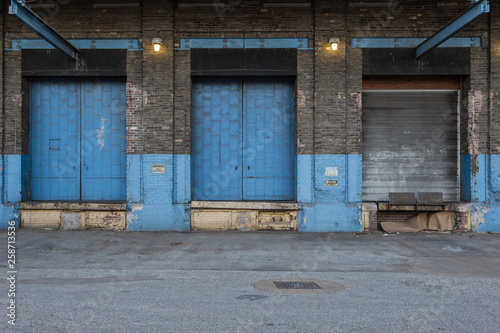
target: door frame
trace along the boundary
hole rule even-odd
[[[462,182],[461,175],[462,177],[461,162],[461,137],[460,133],[461,127],[461,121],[460,114],[461,110],[460,106],[461,102],[461,89],[434,89],[430,88],[414,89],[364,89],[361,93],[370,92],[394,92],[398,93],[409,92],[424,92],[428,91],[435,92],[457,92],[457,126],[456,130],[457,136],[457,193],[457,201],[461,201],[462,186]],[[363,106],[361,115],[363,118]],[[365,201],[363,197],[361,201]],[[362,125],[363,128],[363,122]],[[363,183],[362,186],[363,189]]]
[[[194,129],[195,118],[194,115],[194,93],[195,82],[199,79],[203,80],[208,78],[216,80],[216,78],[238,78],[239,82],[242,86],[242,103],[243,105],[244,87],[244,78],[259,78],[272,77],[285,79],[289,79],[290,81],[293,96],[291,101],[292,113],[292,124],[293,128],[292,139],[292,155],[291,160],[292,166],[291,170],[292,174],[292,185],[293,193],[291,199],[284,199],[272,200],[268,199],[264,200],[244,200],[244,188],[242,188],[242,200],[226,200],[194,199],[194,164],[193,157],[191,157],[192,161],[189,175],[191,179],[190,201],[201,202],[249,202],[274,202],[278,203],[297,202],[297,176],[298,172],[297,167],[297,149],[296,145],[297,131],[297,106],[296,101],[297,77],[288,75],[269,76],[251,75],[224,76],[198,75],[191,77],[191,128]],[[191,156],[194,156],[194,148],[195,135],[194,130],[191,130]],[[242,104],[242,132],[243,131],[244,111],[244,107]],[[242,161],[245,159],[242,156]],[[242,138],[244,134],[242,133]]]
[[[72,76],[68,77],[50,76],[40,76],[34,77],[29,80],[27,85],[28,95],[29,132],[28,136],[29,142],[28,148],[26,180],[28,185],[27,192],[27,196],[26,200],[32,200],[32,168],[32,146],[34,142],[33,133],[33,111],[32,107],[33,103],[32,88],[34,82],[47,82],[56,83],[58,80],[68,82],[76,85],[77,101],[77,122],[78,120],[77,133],[78,136],[76,145],[78,160],[77,166],[78,170],[79,199],[37,199],[34,201],[55,201],[60,202],[69,201],[92,202],[120,202],[125,201],[127,196],[126,189],[126,172],[124,181],[125,185],[125,195],[120,199],[89,200],[83,199],[83,168],[82,147],[83,133],[82,129],[83,119],[83,96],[82,91],[85,82],[98,82],[102,84],[109,83],[123,84],[123,88],[125,93],[125,98],[123,102],[123,115],[125,118],[124,128],[125,136],[123,139],[126,145],[126,122],[127,112],[126,77],[86,77]],[[121,167],[126,170],[127,165],[126,158],[127,153],[125,145],[125,156]]]

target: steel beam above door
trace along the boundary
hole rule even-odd
[[[416,49],[416,58],[418,58],[425,54],[425,53],[438,46],[460,31],[480,16],[485,13],[490,13],[490,7],[487,0],[480,0],[467,10],[459,16],[449,23],[439,31],[429,38],[420,44]]]
[[[56,48],[72,59],[76,60],[79,50],[63,37],[53,28],[50,26],[27,6],[24,1],[20,2],[16,0],[11,0],[11,5],[9,8],[9,14],[11,15],[21,22]]]

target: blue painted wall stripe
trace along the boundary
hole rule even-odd
[[[0,181],[1,198],[0,217],[0,229],[7,229],[10,221],[16,221],[16,227],[19,227],[19,203],[22,199],[22,179],[24,178],[22,174],[23,170],[22,166],[28,157],[25,155],[0,155],[1,160]]]
[[[347,157],[347,202],[351,203],[358,202],[362,202],[362,154],[348,154]]]
[[[474,155],[470,157],[471,171],[476,170],[476,172],[471,172],[471,201],[476,202],[486,202],[487,197],[486,193],[487,189],[487,173],[488,167],[487,160],[487,156],[483,154],[478,155]]]
[[[415,48],[427,39],[425,38],[352,38],[351,45],[352,48],[396,48],[394,47],[403,48]],[[457,37],[455,38],[450,38],[438,47],[479,47],[481,44],[481,37]]]
[[[314,159],[313,155],[297,155],[297,202],[305,204],[310,204],[314,202],[314,181],[313,177],[314,165]]]
[[[191,48],[291,48],[304,49],[308,48],[308,38],[265,38],[261,39],[257,38],[250,38],[246,39],[238,38],[181,38],[179,50],[187,50]]]
[[[186,204],[191,202],[191,155],[174,155],[174,168],[173,172],[174,176],[174,195],[175,203],[182,204]]]
[[[122,49],[139,50],[138,39],[69,39],[68,41],[72,44],[79,49]],[[53,46],[43,39],[12,39],[11,44],[11,50],[30,49],[54,49]]]
[[[142,163],[142,155],[127,155],[127,202],[132,203],[143,203],[142,186],[142,169],[141,171]]]
[[[461,164],[461,200],[467,202],[471,201],[471,179],[472,173],[471,175],[470,155],[462,155]]]
[[[129,199],[127,215],[128,226],[128,230],[141,231],[190,231],[190,217],[188,204],[174,204],[174,182],[177,181],[173,172],[174,168],[174,161],[177,159],[179,163],[188,166],[189,155],[156,154],[152,155],[128,155],[128,165],[134,167],[135,174],[139,163],[140,166],[140,175],[135,175],[140,177],[142,181],[142,188],[143,194],[141,203],[133,202]],[[165,173],[152,173],[153,164],[161,164],[165,165]],[[139,192],[139,184],[136,182],[129,185],[129,193],[134,193]],[[188,179],[184,184],[189,184]]]
[[[165,230],[186,231],[190,229],[189,203],[173,203],[183,198],[178,189],[189,185],[189,155],[127,155],[127,189],[129,230]],[[353,171],[351,159],[357,160],[358,155],[297,155],[297,161],[299,216],[299,232],[312,232],[359,231],[361,227],[361,211],[359,203],[346,203],[345,199],[351,185],[349,184]],[[473,189],[476,193],[486,191],[484,196],[485,202],[476,201],[473,205],[473,213],[477,223],[477,231],[500,231],[500,155],[484,155],[478,157],[478,176],[472,178]],[[22,199],[23,164],[28,158],[24,155],[6,155],[0,157],[3,166],[0,172],[0,187],[2,191],[2,206],[0,210],[0,228],[6,229],[10,220],[19,221],[19,203]],[[325,167],[339,166],[339,177],[325,177]],[[166,164],[166,174],[152,174],[152,164]],[[338,187],[324,187],[324,181],[336,179],[340,182]],[[465,167],[470,156],[464,155],[462,159]],[[347,181],[347,185],[341,186],[342,181]],[[314,202],[307,204],[306,199]]]

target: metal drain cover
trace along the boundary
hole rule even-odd
[[[314,282],[301,282],[295,281],[291,282],[279,281],[273,281],[273,282],[277,288],[282,289],[322,289],[319,285]]]
[[[284,279],[262,280],[251,285],[257,289],[269,292],[284,294],[301,294],[305,295],[312,294],[322,294],[338,292],[346,288],[344,285],[330,281],[311,279],[295,279]]]

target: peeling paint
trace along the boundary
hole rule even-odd
[[[480,227],[486,223],[486,219],[485,215],[487,214],[490,209],[488,205],[482,204],[474,204],[472,208],[471,217],[471,226],[473,231],[477,231]]]
[[[133,204],[130,206],[130,210],[128,211],[126,215],[127,228],[128,230],[129,225],[132,224],[138,220],[138,216],[135,215],[135,212],[138,211],[142,211],[144,207],[144,204]]]
[[[362,93],[360,92],[356,92],[358,93],[350,93],[351,97],[356,98],[356,105],[358,108],[362,108]]]
[[[144,95],[143,91],[137,86],[127,82],[126,86],[127,102],[127,106],[128,112],[133,112],[135,111],[141,106]]]
[[[142,130],[142,115],[141,113],[144,97],[149,95],[145,94],[139,86],[127,82],[126,86],[127,104],[127,117],[126,115],[127,123],[127,153],[131,153],[136,152],[141,150],[141,147],[137,145],[136,139],[137,141],[140,137],[140,134]]]
[[[18,107],[22,107],[22,105],[23,97],[24,93],[20,93],[22,94],[14,95],[12,97],[12,102]]]
[[[143,97],[143,105],[146,106],[147,106],[149,101],[149,97],[150,95],[146,92],[144,91],[142,95]]]
[[[483,107],[484,101],[484,93],[478,90],[471,89],[468,93],[468,132],[469,154],[472,155],[479,155],[479,144],[480,140],[479,135],[479,115]]]
[[[123,211],[90,211],[86,212],[87,218],[87,227],[107,230],[112,230],[116,229],[120,230],[125,229],[126,225],[126,213]]]
[[[306,107],[306,101],[307,99],[305,94],[303,90],[298,90],[297,93],[297,99],[296,104],[297,102],[297,108],[302,108]]]
[[[104,147],[104,141],[105,123],[105,119],[101,119],[101,127],[100,129],[96,129],[97,135],[97,140],[99,147],[99,151],[103,151],[102,150]]]

